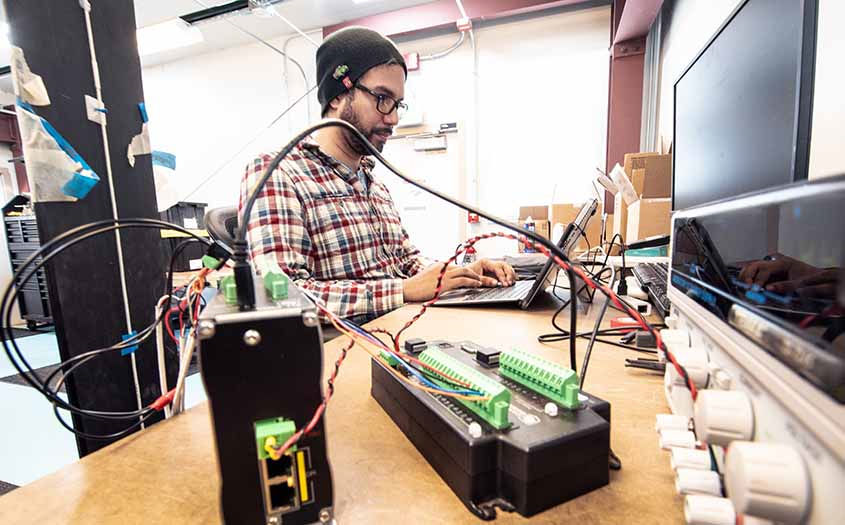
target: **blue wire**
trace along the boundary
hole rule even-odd
[[[456,390],[448,389],[434,383],[427,378],[415,368],[411,366],[403,360],[398,360],[412,376],[413,375],[422,383],[431,388],[447,393],[476,396],[484,396],[482,392],[471,390]],[[373,336],[354,323],[345,319],[339,319],[343,324],[354,331],[380,346],[384,346],[384,343]]]

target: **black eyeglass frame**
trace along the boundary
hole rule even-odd
[[[373,96],[376,100],[376,108],[382,115],[390,115],[393,111],[398,110],[400,115],[408,110],[408,106],[402,99],[398,100],[388,95],[375,92],[369,88],[357,82],[353,86]],[[390,110],[385,112],[382,108],[382,104],[389,101],[391,105]]]

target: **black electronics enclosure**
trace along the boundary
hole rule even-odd
[[[452,398],[432,394],[408,386],[387,369],[382,361],[372,360],[372,395],[471,512],[485,520],[496,518],[495,508],[514,510],[524,516],[530,516],[608,484],[609,480],[610,404],[585,393],[586,399],[576,411],[560,407],[557,415],[549,416],[544,409],[549,400],[498,374],[498,369],[482,366],[468,353],[460,349],[460,343],[432,342],[443,352],[506,386],[512,393],[509,415],[511,426],[504,430],[497,430]],[[470,427],[474,422],[482,426],[479,437],[471,436]]]
[[[210,405],[222,483],[221,510],[225,523],[265,525],[269,523],[300,524],[332,519],[333,487],[325,440],[325,416],[296,445],[297,451],[292,457],[277,461],[260,458],[256,423],[275,418],[293,421],[297,431],[305,427],[322,401],[322,346],[319,322],[313,306],[293,285],[286,300],[271,302],[266,298],[260,278],[256,278],[257,305],[254,310],[241,312],[236,305],[228,305],[220,293],[201,314],[198,327],[201,374]]]

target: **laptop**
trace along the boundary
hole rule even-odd
[[[461,288],[448,291],[442,294],[438,300],[432,306],[461,306],[517,303],[523,309],[527,309],[538,294],[548,286],[552,284],[556,276],[555,270],[557,266],[552,259],[548,258],[544,266],[535,279],[517,281],[513,286],[507,287],[485,288]],[[574,221],[568,225],[559,240],[557,245],[568,257],[573,249],[577,245],[581,232],[585,232],[589,221],[596,212],[598,205],[598,199],[591,199],[582,206]]]

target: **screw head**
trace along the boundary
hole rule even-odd
[[[308,327],[313,327],[318,326],[319,320],[315,312],[304,312],[302,317],[304,325]]]
[[[277,516],[271,516],[273,517],[269,517],[267,521],[267,525],[278,525],[279,523],[279,517]]]
[[[327,509],[322,509],[319,514],[319,519],[321,523],[328,523],[331,519],[331,512]]]
[[[215,332],[215,322],[207,320],[204,320],[199,322],[197,331],[200,339],[208,339],[214,336]]]
[[[249,346],[254,346],[258,345],[261,341],[261,334],[257,330],[251,329],[245,332],[243,338],[244,342]]]

